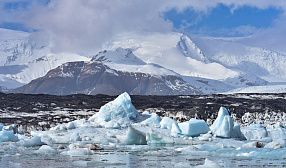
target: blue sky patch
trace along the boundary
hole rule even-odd
[[[176,29],[180,29],[184,31],[193,33],[194,34],[202,34],[210,36],[239,36],[248,35],[243,33],[243,31],[236,31],[241,27],[248,27],[254,29],[266,28],[271,26],[274,20],[278,18],[283,12],[282,10],[275,8],[268,8],[263,10],[258,8],[248,6],[244,6],[237,9],[231,12],[232,6],[226,6],[220,3],[218,6],[206,13],[202,12],[198,12],[190,8],[180,13],[175,10],[174,9],[165,13],[165,19],[171,21]]]

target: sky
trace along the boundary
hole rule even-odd
[[[284,46],[286,42],[286,19],[285,15],[286,1],[282,0],[276,0],[274,1],[268,0],[194,0],[120,0],[17,0],[0,0],[0,28],[10,29],[30,32],[37,35],[38,40],[41,36],[45,39],[53,40],[56,44],[54,48],[55,52],[59,51],[80,52],[100,48],[103,43],[111,39],[114,35],[132,31],[169,32],[174,31],[190,35],[214,37],[244,37],[241,42],[249,45],[267,47],[278,51],[286,50]]]

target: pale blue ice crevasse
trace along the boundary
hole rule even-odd
[[[108,103],[101,107],[98,113],[89,118],[89,121],[92,121],[98,123],[106,128],[116,128],[129,125],[129,124],[133,123],[133,121],[139,114],[133,105],[132,106],[130,95],[126,92],[125,92],[120,95],[114,100]]]

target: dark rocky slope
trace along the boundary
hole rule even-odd
[[[91,95],[100,94],[117,95],[123,92],[127,92],[131,94],[138,95],[177,95],[181,94],[185,95],[196,94],[201,94],[201,92],[185,82],[181,77],[172,75],[160,76],[143,73],[125,72],[112,69],[102,63],[94,62],[85,62],[74,62],[66,63],[48,72],[45,76],[32,81],[28,84],[14,90],[12,92],[19,93],[38,94],[42,93],[46,94],[65,95],[79,93],[87,94]]]

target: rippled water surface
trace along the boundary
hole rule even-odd
[[[43,154],[35,153],[38,148],[26,148],[9,144],[1,145],[2,149],[0,151],[0,168],[29,167],[104,167],[190,167],[204,164],[206,157],[211,160],[216,161],[220,166],[229,168],[230,167],[286,167],[286,160],[280,159],[274,160],[276,159],[267,160],[269,159],[258,159],[236,158],[223,158],[204,156],[199,156],[188,154],[184,154],[176,150],[177,147],[154,147],[142,146],[143,148],[137,146],[125,148],[100,150],[95,152],[94,155],[74,156],[70,156],[59,154]]]

